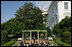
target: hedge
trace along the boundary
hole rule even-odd
[[[4,46],[10,46],[16,42],[14,41],[10,41],[6,43],[5,42]]]

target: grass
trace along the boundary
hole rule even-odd
[[[64,42],[62,42],[60,38],[56,38],[56,42],[55,40],[56,46],[58,45],[59,46],[71,46],[71,45]]]
[[[5,42],[4,46],[10,46],[16,42],[14,41],[10,41],[6,43]]]
[[[16,41],[15,44],[11,45],[14,46],[19,46],[20,41]]]

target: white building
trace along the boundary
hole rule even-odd
[[[53,29],[54,25],[58,23],[63,19],[64,19],[66,15],[67,16],[71,17],[71,1],[52,1],[48,9],[47,8],[45,9],[44,10],[42,14],[43,14],[44,18],[42,19],[47,19],[44,23],[46,24],[46,28],[48,25],[50,29]]]

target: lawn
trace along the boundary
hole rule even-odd
[[[16,41],[15,44],[11,45],[14,46],[19,46],[21,44],[18,44],[22,41]]]

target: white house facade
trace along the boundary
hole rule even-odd
[[[43,13],[42,13],[44,17],[43,19],[47,19],[44,23],[46,24],[46,28],[48,25],[50,29],[53,29],[54,25],[58,23],[67,16],[71,17],[71,1],[52,1],[49,7],[49,8],[44,9]]]

